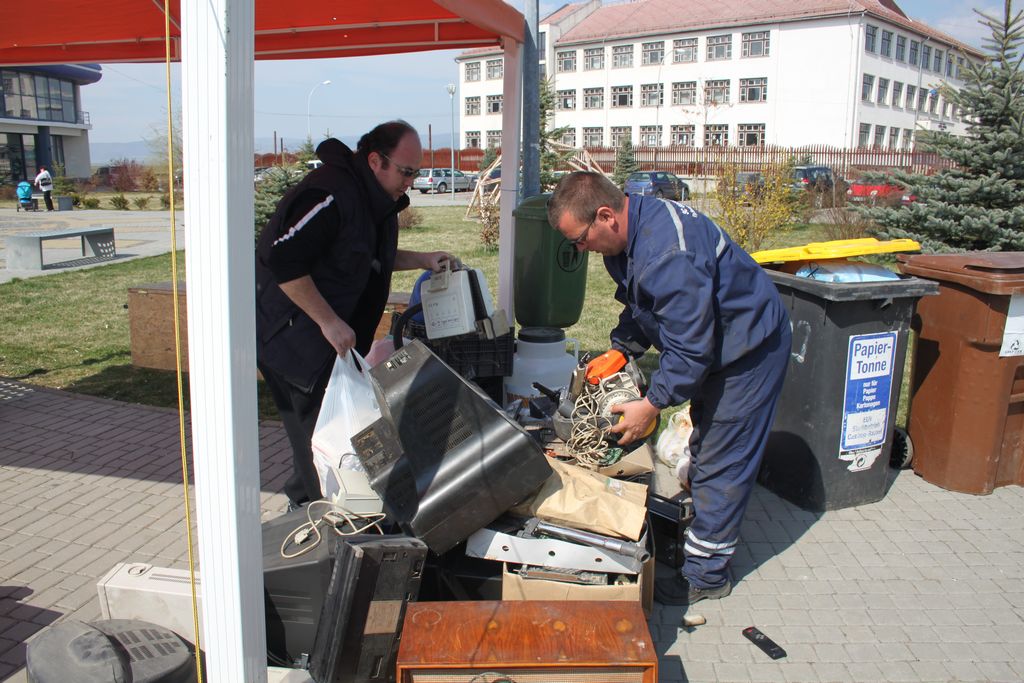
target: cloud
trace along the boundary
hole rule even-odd
[[[990,29],[979,22],[980,16],[973,11],[968,5],[945,13],[934,19],[926,22],[934,28],[950,35],[974,47],[981,48],[984,39],[990,36]],[[993,17],[1001,17],[1003,9],[1002,4],[988,2],[980,5],[976,8]]]

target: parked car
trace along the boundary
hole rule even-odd
[[[816,166],[806,165],[793,167],[792,176],[793,179],[792,186],[794,190],[804,190],[831,191],[835,183],[835,177],[831,168],[824,166]]]
[[[863,180],[852,181],[846,192],[847,201],[851,203],[859,203],[891,205],[902,202],[906,190],[901,186],[889,183],[870,182]],[[908,199],[911,195],[905,195]]]
[[[661,171],[639,171],[631,174],[627,179],[624,186],[624,192],[677,200],[688,200],[690,196],[690,189],[686,183],[672,173]]]
[[[412,187],[424,194],[428,192],[444,193],[451,190],[454,184],[454,191],[470,191],[475,188],[476,180],[475,176],[470,176],[457,169],[454,172],[454,183],[451,168],[426,168],[420,170],[418,175],[414,181]]]

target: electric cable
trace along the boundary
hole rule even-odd
[[[290,532],[282,542],[280,553],[281,557],[287,559],[298,557],[315,549],[324,540],[320,528],[321,524],[326,524],[339,536],[345,537],[365,533],[372,529],[381,535],[385,534],[380,524],[386,517],[385,513],[374,513],[366,514],[353,512],[341,505],[325,500],[316,500],[310,502],[305,506],[307,521]],[[329,506],[328,510],[315,519],[312,510],[314,506]],[[286,550],[291,545],[302,546],[298,552],[291,553]],[[312,542],[307,541],[312,534],[314,538]],[[347,526],[351,530],[344,530]]]

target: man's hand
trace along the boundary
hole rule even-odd
[[[652,405],[647,398],[613,405],[609,410],[614,414],[622,414],[621,419],[607,431],[620,435],[618,445],[626,445],[646,435],[659,414],[659,409]]]
[[[345,322],[341,319],[335,316],[335,318],[320,326],[323,335],[336,351],[339,356],[344,357],[350,349],[354,348],[356,341],[356,336],[352,328]]]
[[[459,263],[458,258],[451,254],[443,251],[437,251],[433,252],[420,252],[423,262],[421,268],[431,270],[434,272],[440,272],[442,269],[442,264],[446,261],[452,261],[452,268],[456,267]]]

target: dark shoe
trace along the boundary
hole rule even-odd
[[[297,503],[294,501],[289,500],[286,511],[288,513],[304,508],[306,506],[305,502],[301,503]]]
[[[732,583],[728,580],[720,586],[708,588],[702,588],[695,586],[691,586],[688,580],[677,574],[671,578],[656,580],[654,593],[656,601],[664,605],[679,606],[690,605],[705,599],[718,599],[726,597],[731,593]]]

